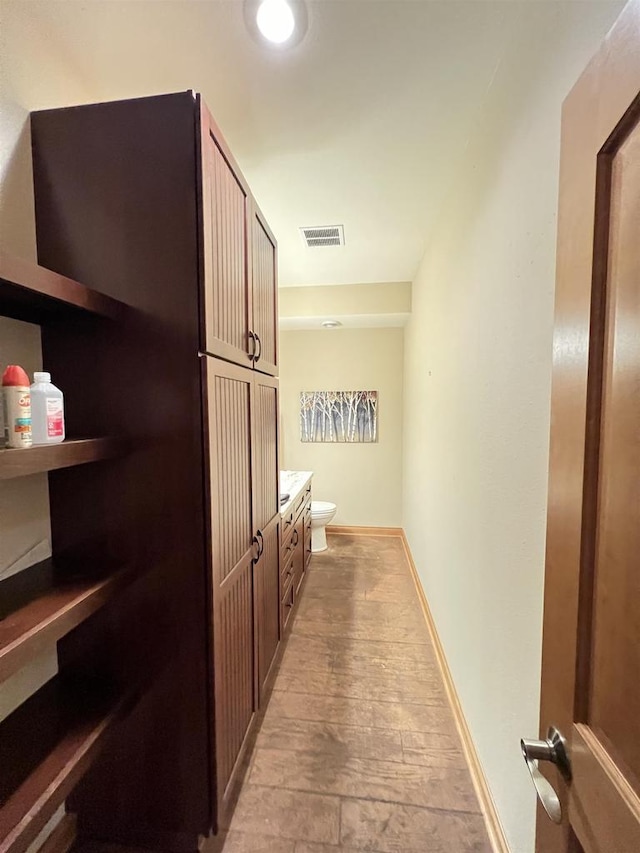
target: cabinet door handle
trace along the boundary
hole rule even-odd
[[[293,539],[293,545],[295,548],[298,544],[299,538],[299,534],[297,529],[294,529],[293,536],[296,539]]]
[[[257,337],[253,331],[249,330],[248,333],[248,339],[252,345],[248,354],[249,360],[253,362],[256,361],[256,339]]]
[[[252,558],[253,563],[257,563],[260,558],[261,554],[260,547],[260,542],[257,536],[254,535],[252,539],[252,545],[257,548],[257,552]]]
[[[261,557],[264,551],[264,537],[262,531],[258,528],[257,535],[257,536],[259,540],[259,555],[257,556]]]
[[[254,354],[254,360],[255,362],[259,361],[262,355],[262,344],[260,336],[256,333],[254,333],[254,337],[257,344],[258,348],[257,354]]]

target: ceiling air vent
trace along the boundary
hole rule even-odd
[[[339,246],[345,244],[344,237],[344,229],[341,224],[336,226],[301,227],[300,231],[307,246],[311,248],[314,247]]]

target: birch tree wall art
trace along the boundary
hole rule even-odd
[[[356,443],[377,441],[377,413],[378,391],[303,391],[300,395],[301,410],[300,414],[301,442],[343,442]]]

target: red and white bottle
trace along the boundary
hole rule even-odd
[[[47,372],[34,372],[34,382],[31,386],[31,405],[33,444],[37,445],[58,443],[63,441],[65,437],[64,408],[63,392],[51,383],[51,375]]]
[[[29,379],[23,368],[16,365],[10,365],[5,369],[2,379],[3,402],[4,412],[4,425],[6,444],[8,448],[27,448],[32,446],[32,424]]]

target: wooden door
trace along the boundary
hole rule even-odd
[[[252,280],[252,329],[256,336],[256,355],[254,366],[256,370],[273,375],[278,375],[278,320],[277,297],[277,246],[276,241],[264,218],[254,202],[252,213],[251,260]]]
[[[251,428],[251,394],[253,375],[251,371],[213,358],[204,358],[207,395],[207,436],[209,451],[207,478],[210,513],[212,619],[213,629],[213,699],[215,723],[215,771],[218,813],[223,813],[231,796],[231,782],[257,705],[254,680],[253,560],[257,553],[254,543],[252,515]]]
[[[264,695],[265,685],[276,653],[280,638],[279,615],[280,605],[279,564],[280,514],[273,516],[271,522],[262,530],[259,557],[254,566],[255,611],[257,643],[257,664],[258,694],[261,700]]]
[[[251,305],[248,246],[251,223],[251,206],[249,188],[205,105],[200,101],[200,213],[202,233],[201,282],[201,347],[205,352],[245,366],[251,366],[255,352],[255,343],[250,330]]]
[[[634,0],[626,10],[564,104],[563,119],[545,599],[541,720],[542,738],[550,725],[558,727],[567,740],[571,779],[547,761],[539,765],[558,793],[562,809],[561,823],[555,825],[539,808],[537,853],[638,853],[640,849],[640,0]]]

